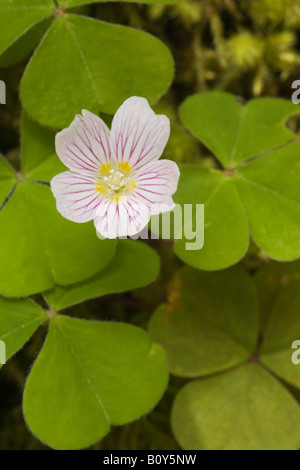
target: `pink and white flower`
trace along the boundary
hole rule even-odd
[[[168,140],[170,132],[169,119],[163,115],[155,115],[145,98],[131,97],[125,101],[115,114],[110,131],[106,124],[96,115],[86,110],[82,110],[82,115],[77,115],[69,127],[56,135],[56,151],[60,159],[70,170],[55,176],[51,182],[51,188],[56,200],[58,211],[66,218],[72,221],[82,223],[93,220],[97,231],[104,237],[112,238],[136,235],[148,224],[151,215],[173,209],[175,205],[171,196],[176,192],[180,173],[177,165],[173,161],[165,160],[158,161]]]

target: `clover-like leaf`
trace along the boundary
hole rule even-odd
[[[175,253],[189,265],[207,270],[221,269],[234,264],[246,253],[249,243],[249,231],[247,217],[236,188],[232,180],[219,171],[209,170],[187,165],[180,167],[181,176],[179,182],[178,190],[174,197],[175,202],[181,205],[184,214],[184,204],[191,204],[193,209],[192,213],[193,219],[192,224],[194,230],[202,231],[203,227],[196,223],[195,204],[204,204],[204,246],[199,250],[186,250],[186,243],[190,243],[186,237],[176,240],[174,245]],[[184,223],[188,225],[188,221],[184,215]]]
[[[55,149],[55,132],[38,125],[28,117],[24,112],[22,118],[21,147],[22,145],[22,172],[28,179],[37,181],[50,182],[55,175],[66,170],[66,168],[56,154]]]
[[[295,399],[273,373],[300,389],[299,366],[292,363],[292,340],[300,337],[298,316],[299,310],[299,263],[295,263],[298,267],[289,270],[289,275],[285,274],[286,264],[281,267],[283,273],[272,276],[272,265],[264,269],[265,273],[257,275],[256,284],[272,283],[267,296],[262,295],[262,287],[258,292],[253,281],[239,266],[225,271],[206,273],[185,267],[176,275],[172,284],[167,303],[158,308],[150,322],[150,332],[153,339],[164,347],[172,373],[182,377],[190,377],[196,379],[183,387],[175,399],[172,412],[172,424],[175,435],[184,449],[221,449],[246,450],[299,449],[300,408]],[[258,303],[259,298],[261,314],[275,290],[279,290],[279,283],[281,287],[264,322],[259,322]],[[258,327],[264,325],[263,335]]]
[[[27,57],[37,46],[41,40],[43,36],[49,27],[52,21],[52,17],[43,20],[37,23],[14,42],[12,44],[0,57],[0,68],[7,68],[21,61]]]
[[[47,318],[47,316],[43,309],[31,300],[27,299],[23,299],[13,300],[0,297],[0,340],[5,342],[6,350],[6,360],[14,354],[26,343],[35,331]]]
[[[0,15],[1,21],[0,44],[0,55],[21,36],[29,30],[33,26],[45,18],[53,14],[55,6],[52,0],[10,0],[9,2],[6,0],[0,0]]]
[[[297,114],[297,108],[290,101],[274,98],[261,98],[252,100],[243,106],[234,95],[223,92],[207,92],[190,96],[181,106],[180,114],[183,124],[213,152],[225,168],[229,169],[234,168],[242,162],[287,142],[295,137],[293,133],[285,125],[288,118]]]
[[[53,145],[52,134],[48,138],[47,131],[25,119],[23,123],[22,152],[24,172],[17,177],[4,159],[0,159],[0,164],[3,169],[0,182],[0,198],[2,202],[14,187],[12,194],[0,211],[0,255],[1,259],[0,270],[0,294],[11,297],[22,297],[53,288],[56,284],[67,285],[82,281],[92,276],[102,269],[112,258],[115,248],[116,240],[98,240],[93,224],[75,224],[63,218],[56,209],[55,200],[48,185],[43,182],[39,183],[30,179],[42,177],[47,181],[56,167],[58,158],[51,158]],[[50,160],[41,161],[41,157],[50,155]],[[52,163],[45,169],[46,162],[51,160]],[[29,143],[34,140],[32,147]]]
[[[0,65],[6,66],[24,58],[31,50],[37,46],[36,50],[26,69],[21,85],[21,95],[25,108],[34,119],[48,126],[56,128],[66,127],[72,120],[75,114],[86,108],[96,112],[100,110],[106,113],[113,113],[126,98],[133,95],[145,96],[151,102],[157,101],[171,83],[174,70],[171,54],[161,41],[144,32],[68,13],[68,9],[78,6],[98,2],[82,0],[63,0],[59,2],[50,0],[11,0],[8,5],[7,0],[0,0],[0,15],[2,22],[0,34]],[[176,3],[180,0],[148,0],[148,3]],[[74,87],[74,77],[76,77],[76,87]]]
[[[0,0],[0,13],[1,21],[0,44],[0,55],[17,42],[19,38],[23,39],[22,47],[27,51],[28,41],[27,33],[31,34],[31,30],[46,18],[50,19],[62,14],[65,9],[72,8],[86,4],[99,3],[116,0],[60,0],[59,2],[55,0],[12,0]],[[176,3],[182,0],[148,0],[144,2],[144,0],[136,0],[137,3],[157,3],[161,4]],[[14,51],[19,54],[23,52],[19,51]],[[129,0],[121,0],[126,2]],[[33,37],[29,41],[29,45]]]
[[[1,258],[0,275],[0,290],[2,294],[9,296],[24,296],[46,290],[57,284],[65,285],[84,280],[94,274],[109,262],[114,252],[115,241],[105,240],[100,240],[96,237],[94,228],[91,224],[77,225],[66,220],[57,212],[54,199],[48,187],[44,185],[26,181],[19,184],[8,202],[1,211],[0,216],[1,229],[0,238],[0,254]]]
[[[232,94],[220,92],[207,92],[190,97],[183,104],[180,110],[181,118],[185,126],[212,151],[223,166],[224,170],[204,170],[196,167],[182,168],[182,175],[175,201],[181,204],[205,204],[204,247],[197,252],[185,249],[186,239],[175,241],[175,251],[180,258],[192,266],[207,270],[221,269],[229,266],[240,260],[246,252],[250,234],[256,243],[270,258],[281,261],[295,260],[300,257],[300,172],[299,159],[300,145],[296,140],[296,135],[286,127],[286,121],[291,116],[297,114],[297,107],[286,100],[266,98],[252,100],[243,107]]]
[[[149,330],[154,339],[164,347],[167,352],[171,373],[184,377],[194,377],[223,370],[238,365],[249,359],[256,347],[258,331],[258,305],[256,292],[253,284],[242,269],[233,268],[229,271],[222,271],[214,273],[205,273],[187,267],[179,271],[173,283],[168,302],[159,307],[152,317],[150,323]],[[239,321],[242,310],[244,315],[243,322]]]
[[[168,49],[156,38],[144,32],[122,26],[111,24],[72,14],[63,14],[56,18],[37,49],[26,70],[21,85],[21,97],[25,108],[32,117],[43,124],[54,127],[65,127],[71,122],[75,114],[84,108],[96,113],[100,110],[107,113],[113,113],[127,97],[134,95],[145,96],[151,102],[156,101],[171,83],[173,72],[173,61]],[[64,47],[57,47],[59,43]]]
[[[248,163],[236,171],[234,180],[248,216],[251,235],[259,247],[271,258],[282,261],[294,260],[300,257],[300,167],[299,163],[300,143],[294,143]]]
[[[4,158],[4,157],[0,155],[0,208],[3,203],[13,188],[16,183],[16,176],[14,171],[7,161]]]
[[[300,445],[300,408],[296,401],[282,385],[262,368],[254,364],[249,364],[245,366],[223,374],[194,381],[187,384],[176,397],[172,413],[172,425],[175,435],[182,447],[187,449],[212,450],[297,450]]]
[[[298,364],[292,361],[292,354],[298,352],[293,349],[292,345],[296,340],[300,341],[299,306],[300,308],[300,263],[275,265],[274,263],[267,264],[257,276],[257,282],[260,292],[265,291],[261,301],[267,314],[264,317],[264,329],[261,348],[261,360],[266,366],[283,379],[300,389],[300,369]]]
[[[273,261],[270,261],[256,273],[254,278],[257,288],[259,297],[260,309],[260,331],[264,336],[270,318],[275,307],[278,297],[285,286],[291,279],[295,279],[300,276],[300,260],[292,263],[277,263]]]
[[[155,251],[145,244],[141,242],[130,240],[120,240],[117,245],[116,252],[114,257],[107,267],[94,277],[84,282],[66,287],[57,286],[52,290],[44,294],[47,303],[55,310],[61,310],[81,302],[85,300],[109,294],[122,292],[132,290],[149,284],[155,280],[158,274],[159,268],[159,258]]]
[[[28,378],[24,395],[24,413],[26,421],[35,435],[52,447],[59,449],[75,449],[89,446],[106,435],[112,425],[121,425],[136,419],[150,410],[160,398],[166,386],[168,377],[166,360],[162,349],[151,341],[146,332],[134,326],[118,323],[96,322],[74,319],[58,315],[52,319],[48,336],[41,352]]]

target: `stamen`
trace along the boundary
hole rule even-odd
[[[97,185],[97,191],[102,194],[106,193],[105,192],[105,188],[104,190],[103,186],[101,182],[98,182]]]
[[[127,172],[129,172],[131,168],[130,167],[129,163],[127,162],[123,162],[119,163],[119,168],[124,171]]]
[[[109,171],[111,168],[111,164],[102,164],[100,170],[102,174],[109,172]]]
[[[97,191],[103,194],[105,193],[111,200],[120,201],[122,197],[130,194],[136,187],[135,181],[131,180],[128,174],[131,168],[128,162],[121,162],[118,166],[114,168],[111,164],[105,164],[101,165],[100,172],[103,176],[102,175],[101,180],[97,184]]]

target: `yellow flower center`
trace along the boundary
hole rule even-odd
[[[97,184],[96,188],[99,193],[108,196],[111,200],[120,201],[123,196],[129,196],[136,187],[135,181],[132,178],[130,174],[131,172],[131,168],[128,162],[122,162],[117,165],[107,164],[101,165],[100,170],[100,179]]]

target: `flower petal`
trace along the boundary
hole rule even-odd
[[[82,115],[77,115],[69,127],[63,130],[56,135],[56,151],[59,157],[64,164],[73,171],[88,175],[97,175],[102,164],[110,163],[110,131],[104,122],[96,115],[86,110],[82,110]]]
[[[101,194],[97,190],[97,182],[92,178],[88,176],[82,176],[70,171],[59,174],[52,179],[50,185],[56,201],[57,209],[61,214],[64,217],[72,221],[82,223],[87,222],[95,218],[98,207],[101,202],[102,198]]]
[[[180,174],[178,166],[175,162],[168,160],[159,160],[142,167],[137,174],[134,181],[136,186],[134,192],[134,196],[142,203],[147,205],[156,206],[155,213],[165,212],[166,205],[170,206],[171,211],[174,207],[174,203],[171,197],[176,191]],[[159,205],[164,206],[165,209],[159,210]]]
[[[113,119],[111,131],[111,148],[119,162],[128,162],[130,166],[136,169],[148,163],[152,160],[156,160],[161,156],[170,135],[170,123],[168,118],[163,115],[157,115],[153,112],[145,98],[135,97],[131,97],[123,103],[116,113]]]
[[[131,197],[128,197],[118,202],[114,201],[109,202],[103,201],[100,205],[97,211],[97,215],[94,222],[97,231],[104,237],[113,239],[119,237],[132,236],[142,231],[145,226],[149,223],[150,217],[150,208],[144,204],[140,204]]]

